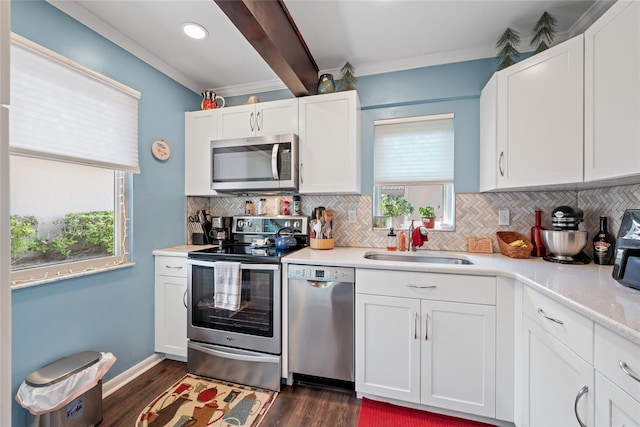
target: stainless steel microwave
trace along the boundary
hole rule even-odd
[[[264,192],[281,192],[298,191],[298,136],[294,134],[279,135],[215,141],[211,142],[212,189],[218,192],[239,193]]]

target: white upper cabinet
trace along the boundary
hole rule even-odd
[[[346,91],[299,98],[299,156],[300,162],[299,177],[300,181],[299,189],[300,193],[344,193],[359,194],[361,190],[361,148],[360,103],[356,91]]]
[[[185,112],[185,195],[190,196],[210,196],[218,194],[211,187],[211,141],[217,138],[217,114],[218,110],[201,110],[203,111]]]
[[[218,132],[217,139],[230,139],[279,134],[298,133],[298,98],[288,99],[231,107],[222,108],[218,110]]]
[[[585,166],[585,181],[591,181],[622,177],[640,174],[640,1],[618,1],[585,32],[585,150],[584,154]]]
[[[481,95],[481,160],[493,156],[491,160],[481,164],[481,190],[520,188],[568,183],[583,182],[582,150],[583,149],[583,36],[580,35],[522,61],[496,73]]]

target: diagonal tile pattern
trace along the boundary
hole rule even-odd
[[[599,215],[609,216],[609,231],[616,235],[625,209],[640,208],[640,184],[579,191],[543,191],[484,193],[466,193],[456,194],[456,231],[431,231],[423,249],[438,250],[467,251],[467,237],[491,237],[494,243],[494,252],[500,252],[495,235],[497,231],[516,231],[528,236],[534,223],[534,210],[541,209],[544,228],[551,228],[551,213],[554,208],[561,205],[578,206],[584,211],[584,222],[579,229],[588,231],[591,238],[599,229]],[[314,207],[322,206],[335,212],[334,227],[336,246],[371,247],[382,248],[386,246],[386,230],[372,230],[372,195],[301,195],[302,214],[310,215]],[[187,204],[188,215],[198,210],[205,209],[214,215],[231,216],[244,214],[245,200],[252,200],[255,205],[260,197],[189,197]],[[282,197],[267,197],[266,209],[268,214],[276,214],[281,198],[292,199],[288,196]],[[509,209],[511,222],[510,226],[498,226],[498,209]],[[356,210],[357,223],[352,224],[347,222],[349,210]],[[584,251],[591,256],[591,250],[589,246]]]

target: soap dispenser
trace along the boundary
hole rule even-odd
[[[387,250],[390,251],[396,251],[397,249],[397,237],[395,233],[394,234],[394,229],[392,226],[387,236]]]

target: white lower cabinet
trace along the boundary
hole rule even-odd
[[[523,415],[523,426],[540,427],[592,426],[594,409],[594,368],[526,315],[523,322],[524,330],[523,336],[524,342]]]
[[[356,392],[363,393],[489,417],[495,417],[496,306],[425,298],[430,296],[438,298],[451,292],[451,288],[469,288],[469,293],[460,292],[461,299],[467,299],[474,291],[484,293],[495,302],[495,278],[421,273],[358,270],[356,292]],[[377,291],[383,295],[369,294]]]
[[[596,426],[640,427],[640,346],[631,342],[600,325],[596,325],[595,332],[595,367],[597,371],[596,378]]]
[[[187,265],[185,256],[172,256],[156,255],[155,260],[155,351],[165,354],[168,359],[186,360],[187,352],[187,313],[186,302],[187,280]]]
[[[596,415],[595,425],[599,427],[640,427],[640,402],[634,399],[599,372],[596,372],[596,398],[595,407]]]

